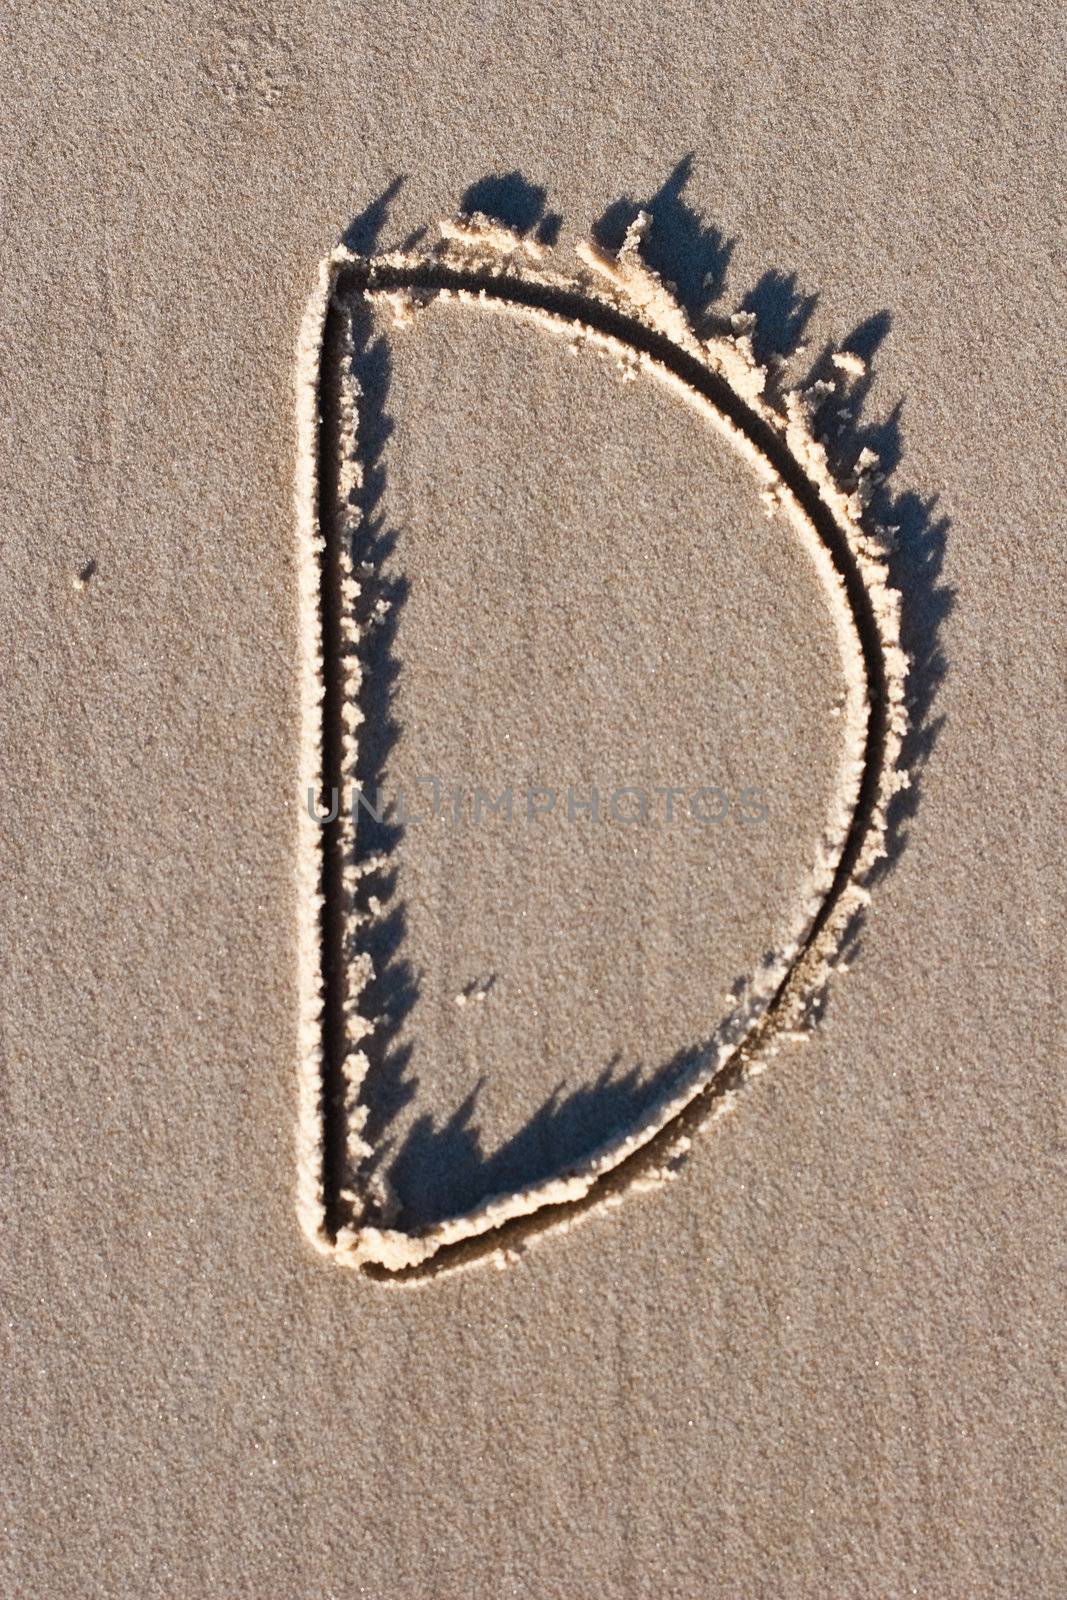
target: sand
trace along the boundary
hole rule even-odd
[[[301,587],[306,813],[299,834],[301,1014],[306,1041],[301,1070],[298,1206],[308,1239],[341,1262],[407,1276],[472,1264],[476,1239],[503,1266],[534,1237],[674,1175],[698,1125],[719,1112],[786,1041],[805,1041],[895,838],[890,809],[911,784],[904,756],[908,659],[900,644],[901,595],[888,576],[898,530],[875,515],[879,456],[866,446],[847,476],[834,470],[823,431],[827,409],[849,399],[831,379],[784,388],[780,368],[756,362],[757,316],[738,312],[731,328],[699,338],[671,285],[651,267],[651,215],[640,209],[617,252],[580,240],[581,278],[529,266],[540,244],[477,213],[444,220],[437,249],[364,259],[342,246],[325,264],[299,339],[296,507]],[[712,431],[748,465],[764,509],[800,546],[798,566],[775,572],[779,535],[764,528],[750,559],[768,578],[764,594],[704,559],[719,606],[676,571],[669,616],[655,615],[652,549],[708,517],[733,520],[716,484]],[[613,365],[624,385],[645,376],[700,418],[687,462],[661,436],[654,413],[623,403],[625,444],[611,433],[620,398],[587,376],[573,382],[566,359],[538,375],[530,331]],[[750,644],[754,617],[770,623],[785,596],[834,635],[838,693],[823,680],[803,731],[779,685],[789,678],[826,678],[799,638],[782,661]],[[453,952],[470,963],[479,948],[490,976],[464,983],[452,1002],[485,1001],[508,970],[493,1008],[500,1066],[418,1002],[431,974],[446,982]],[[583,1068],[614,1045],[578,1131],[556,1132],[564,1077],[525,1112],[488,1162],[483,1153],[486,1100],[520,1105],[539,1076]],[[458,553],[451,525],[472,514],[479,545],[471,574],[505,549],[522,610],[510,619],[475,593],[433,605]],[[671,939],[653,974],[669,1005],[639,1043],[626,1035],[635,996],[653,973],[610,958],[634,922],[638,947],[658,928]],[[414,420],[386,450],[398,424],[386,408],[409,363],[373,315],[384,305],[405,345],[417,322],[435,325]],[[775,858],[796,818],[798,750],[817,807],[791,873]],[[456,315],[507,319],[523,335],[508,349],[467,346],[456,333]],[[416,490],[389,531],[394,456],[404,483],[406,458],[432,462],[429,497]],[[685,1019],[675,970],[692,964],[714,1018],[719,993],[730,1001],[722,1021]],[[724,746],[711,767],[696,765],[688,736],[711,701]],[[538,419],[586,414],[592,432],[529,450]],[[762,704],[728,729],[716,660]],[[596,615],[612,575],[621,576],[609,643],[577,619]],[[771,935],[758,885],[774,864],[788,881]],[[689,781],[663,786],[647,776],[654,730],[664,759]],[[432,1078],[446,1117],[400,1115]],[[470,1145],[465,1202],[442,1179],[457,1172],[461,1129]],[[678,907],[697,884],[700,911],[682,924],[692,952],[678,949]],[[699,483],[703,501],[685,510],[661,483]],[[714,847],[738,869],[730,885],[709,876]],[[687,619],[696,622],[703,658],[677,649]],[[791,743],[788,765],[758,741],[771,730]],[[631,1063],[635,1048],[668,1055],[650,1075]],[[585,774],[596,758],[597,782],[562,783],[560,761]],[[475,913],[454,918],[467,884],[483,892]],[[474,1057],[481,1076],[457,1090],[457,1061]],[[830,364],[863,377],[863,357],[845,350]],[[631,1104],[604,1106],[622,1070]],[[722,770],[743,754],[759,784]],[[744,617],[750,633],[731,649],[726,626]],[[526,772],[516,834],[514,761]],[[601,510],[608,499],[628,509],[607,528]],[[441,777],[458,758],[475,780]],[[447,655],[473,669],[449,682]],[[627,603],[637,626],[629,642],[620,621]],[[422,520],[433,532],[421,548],[412,526]],[[537,596],[530,561],[549,588]],[[605,928],[588,911],[612,908]],[[507,397],[487,413],[484,393]],[[559,829],[572,848],[558,859]],[[409,953],[426,965],[416,982]],[[760,907],[758,936],[745,922]]]
[[[11,14],[5,34],[3,290],[10,456],[3,538],[5,1265],[4,1591],[19,1596],[1058,1596],[1067,1588],[1063,1507],[1063,627],[1059,71],[1054,19],[1005,8],[882,18],[840,9],[383,11],[283,6],[273,12]],[[832,378],[816,427],[840,482],[883,470],[864,515],[897,530],[888,563],[909,655],[909,791],[890,808],[890,858],[801,1043],[785,1042],[672,1160],[669,1182],[637,1183],[572,1227],[413,1281],[379,1281],[317,1252],[298,1223],[299,1093],[315,1031],[302,978],[313,944],[306,859],[307,587],[292,494],[301,451],[295,352],[321,262],[341,237],[360,255],[433,248],[440,218],[478,213],[525,236],[523,272],[579,273],[588,239],[609,266],[641,207],[648,267],[673,281],[693,338],[749,338],[773,399]],[[387,786],[426,773],[486,786],[713,783],[767,789],[768,825],[715,834],[663,827],[409,826],[397,848],[389,1005],[371,1141],[407,1232],[553,1175],[647,1115],[649,1084],[728,1015],[732,987],[785,939],[841,782],[849,678],[826,589],[785,507],[764,504],[753,468],[654,375],[473,307],[378,305],[366,334],[389,358],[362,370],[379,419],[370,452],[379,665],[397,672],[369,701],[367,761]]]

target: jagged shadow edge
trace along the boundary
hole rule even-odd
[[[639,314],[640,309],[589,281],[544,272],[451,242],[428,254],[360,257],[341,247],[325,260],[301,333],[298,367],[299,452],[297,494],[304,652],[301,701],[305,720],[304,758],[317,790],[323,789],[321,712],[324,674],[320,609],[326,545],[319,502],[323,418],[319,392],[320,360],[330,317],[367,292],[413,302],[442,296],[551,319],[609,345],[624,345],[645,365],[699,396],[763,458],[824,547],[842,586],[863,663],[866,726],[850,821],[833,874],[803,939],[738,1044],[657,1128],[652,1107],[636,1131],[639,1142],[610,1164],[588,1174],[618,1140],[587,1154],[583,1191],[552,1199],[553,1186],[573,1179],[565,1173],[530,1189],[545,1194],[528,1213],[492,1216],[516,1196],[492,1197],[467,1214],[397,1238],[431,1245],[423,1259],[394,1266],[360,1258],[357,1228],[327,1226],[322,1157],[329,1107],[323,1095],[323,839],[316,823],[302,824],[298,876],[301,895],[301,1058],[297,1205],[305,1231],[319,1249],[383,1282],[415,1283],[491,1258],[505,1263],[536,1238],[568,1228],[593,1210],[612,1209],[631,1189],[661,1184],[677,1169],[698,1126],[730,1107],[736,1090],[764,1064],[760,1060],[809,1015],[843,940],[868,898],[865,882],[882,852],[886,806],[905,780],[897,767],[904,728],[903,685],[906,661],[899,647],[897,597],[887,584],[884,557],[852,494],[834,480],[810,434],[805,437],[810,459],[799,459],[783,417],[741,397],[725,376]],[[479,1224],[468,1235],[432,1244],[436,1232],[470,1222]]]

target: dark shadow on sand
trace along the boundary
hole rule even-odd
[[[411,1042],[400,1048],[397,1035],[417,1004],[418,982],[404,949],[405,921],[395,867],[368,880],[366,890],[384,901],[383,916],[367,926],[362,945],[372,956],[378,975],[365,997],[366,1013],[379,1019],[367,1051],[371,1064],[363,1092],[370,1114],[365,1134],[377,1150],[372,1165],[386,1172],[401,1207],[397,1225],[415,1228],[468,1210],[493,1195],[524,1187],[560,1172],[645,1118],[650,1105],[707,1046],[703,1042],[649,1071],[615,1057],[591,1081],[559,1086],[521,1128],[495,1151],[483,1151],[478,1115],[479,1083],[454,1110],[429,1108],[411,1124],[397,1148],[390,1133],[417,1090]],[[900,856],[921,804],[923,771],[942,729],[935,702],[947,669],[941,633],[955,596],[941,578],[949,525],[936,503],[908,489],[896,494],[888,481],[903,461],[902,401],[880,420],[867,416],[872,380],[870,363],[892,327],[889,313],[882,310],[864,321],[836,346],[864,357],[868,374],[837,386],[822,406],[819,423],[835,468],[845,483],[865,446],[879,454],[883,476],[870,510],[878,521],[895,530],[890,576],[902,593],[902,640],[913,661],[907,687],[911,721],[904,754],[912,785],[892,803],[885,873]],[[692,160],[686,156],[648,198],[622,197],[608,208],[593,230],[601,244],[616,247],[639,208],[653,217],[646,259],[674,288],[698,333],[725,321],[719,302],[734,245],[684,197]],[[363,393],[359,442],[364,471],[357,559],[379,575],[388,557],[402,554],[402,535],[383,526],[380,511],[391,422],[387,414],[389,363],[387,340],[370,338],[368,322],[356,352],[357,373]],[[795,272],[773,266],[743,295],[736,309],[755,314],[754,342],[757,358],[772,365],[771,389],[840,377],[827,346],[801,375],[795,364],[818,297],[800,289]],[[366,684],[358,777],[368,791],[383,786],[398,729],[393,706],[401,668],[395,633],[408,582],[402,575],[368,584],[366,605],[382,592],[391,602],[387,620],[370,632],[364,659]],[[547,189],[518,172],[488,174],[465,190],[460,204],[551,243],[559,232],[559,216],[546,210]],[[374,250],[399,183],[394,183],[351,225],[345,239],[367,254]],[[398,859],[403,829],[361,823],[358,849]],[[858,951],[863,918],[856,918],[847,941],[850,958]],[[815,1018],[826,1004],[821,996],[812,1003]]]

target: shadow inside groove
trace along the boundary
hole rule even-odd
[[[407,289],[428,295],[443,289],[465,290],[598,329],[659,362],[698,392],[703,393],[745,433],[770,460],[816,526],[842,578],[860,632],[872,706],[863,776],[855,816],[832,888],[814,922],[807,943],[814,941],[852,873],[876,800],[886,733],[885,674],[880,642],[869,595],[846,539],[810,482],[777,433],[747,408],[721,379],[660,334],[619,312],[572,292],[525,280],[503,279],[430,261],[403,266],[368,263],[346,264],[338,274],[329,318],[331,352],[336,346],[335,324],[347,313],[365,314],[364,289]],[[335,1230],[341,1215],[337,1192],[345,1130],[345,1108],[339,1094],[344,1037],[340,1000],[343,953],[339,948],[336,909],[328,901],[340,891],[337,857],[328,834],[323,843],[331,864],[324,876],[324,936],[332,941],[326,961],[329,1021],[323,1035],[326,1054],[324,1078],[329,1181],[334,1185],[328,1210]],[[327,548],[324,573],[333,575],[323,599],[331,618],[331,636],[336,636],[334,614],[338,611],[336,546],[341,535],[338,518],[329,514],[336,501],[324,476],[322,518]],[[444,1155],[456,1143],[457,1129],[447,1130],[429,1147]],[[340,717],[336,682],[324,702],[324,718]],[[488,1191],[469,1181],[471,1203],[486,1198]],[[401,1167],[409,1166],[418,1152],[410,1149]],[[381,1053],[381,1046],[372,1046],[372,1064]],[[323,404],[324,428],[331,408]],[[464,1107],[459,1115],[462,1124],[470,1108]],[[700,1049],[685,1052],[690,1062]]]
[[[361,260],[343,265],[337,275],[328,313],[323,363],[320,522],[326,541],[322,594],[324,637],[339,617],[335,552],[339,533],[326,465],[337,451],[336,408],[331,409],[331,358],[341,317],[366,311],[364,290],[408,289],[425,299],[442,290],[465,291],[596,329],[647,356],[707,398],[763,452],[812,521],[842,580],[861,642],[871,707],[862,779],[852,825],[832,887],[810,931],[805,949],[816,939],[851,876],[877,802],[888,729],[885,664],[870,595],[849,544],[780,434],[755,415],[724,381],[663,336],[619,311],[572,290],[450,265],[432,258],[399,264]],[[902,620],[905,639],[920,630],[918,709],[922,714],[920,764],[937,736],[928,712],[945,667],[936,642],[936,626],[927,637],[921,624],[941,621],[953,604],[950,592],[934,586],[947,524],[930,520],[932,508],[911,495],[894,500],[883,484],[873,507],[880,521],[898,524],[906,546],[904,560],[890,556],[890,576],[922,577],[923,619],[912,618],[906,584]],[[345,1032],[339,1003],[344,954],[338,942],[339,863],[328,830],[323,830],[323,933],[327,1004],[323,1033],[327,1210],[333,1231],[345,1218],[338,1191],[345,1134],[345,1108],[338,1093]],[[749,1039],[736,1049],[716,1078],[676,1121],[604,1178],[584,1201],[568,1203],[567,1212],[580,1212],[625,1189],[635,1173],[660,1163],[680,1133],[697,1128],[716,1099],[740,1082],[745,1063],[773,1033],[787,978]],[[770,272],[744,304],[759,313],[761,337],[774,349],[786,353],[802,332],[816,298],[800,299],[794,278]],[[551,1225],[558,1207],[547,1206],[480,1237],[449,1248],[424,1265],[396,1274],[372,1267],[371,1275],[390,1280],[423,1278],[505,1246],[521,1247],[523,1240]],[[457,1140],[466,1153],[467,1199],[473,1204],[493,1193],[494,1161],[469,1144],[471,1106],[465,1104],[428,1147],[443,1157]],[[469,208],[503,213],[522,204],[543,208],[544,194],[510,174],[494,180],[501,194],[483,184],[464,197]],[[868,376],[843,401],[852,412],[836,443],[838,454],[867,443],[887,454],[887,442],[876,429],[860,427],[859,411],[871,383]],[[342,714],[328,649],[325,657],[324,742],[328,773],[335,770],[339,744],[327,727]],[[915,812],[915,790],[902,806],[891,808],[887,843],[890,863],[904,844],[903,820]],[[884,313],[844,343],[868,358],[889,324]],[[895,467],[899,445],[896,411],[888,426],[888,469]],[[662,1069],[666,1079],[701,1055],[699,1044]],[[661,205],[688,210],[668,183]],[[706,249],[728,257],[728,245],[700,234]],[[855,943],[861,923],[859,914],[848,931],[845,945]],[[377,1131],[381,1137],[389,1116],[384,1106]],[[534,1131],[546,1118],[538,1112],[530,1124]],[[384,1046],[371,1046],[372,1065]],[[768,382],[773,392],[777,382],[772,366]]]
[[[345,987],[344,858],[340,808],[344,695],[341,556],[342,520],[339,515],[340,473],[345,447],[341,417],[342,364],[345,359],[342,316],[331,306],[324,325],[319,374],[318,513],[324,542],[320,568],[320,614],[323,692],[322,703],[322,791],[319,797],[321,823],[320,844],[322,1006],[322,1138],[324,1226],[332,1239],[344,1221],[341,1193],[344,1181],[345,1127],[343,1065],[346,1053]]]
[[[579,293],[530,280],[498,277],[489,272],[461,269],[431,260],[403,265],[370,262],[348,263],[339,271],[333,292],[338,303],[358,302],[368,287],[386,291],[397,289],[432,295],[442,290],[463,291],[508,304],[539,311],[568,324],[585,325],[630,346],[635,353],[648,356],[712,402],[765,455],[811,521],[827,549],[842,580],[860,636],[871,708],[860,793],[854,818],[831,893],[817,917],[808,941],[813,941],[827,920],[841,888],[851,876],[875,803],[887,731],[886,674],[871,598],[846,538],[780,434],[749,409],[722,378],[674,344],[669,338],[607,305],[589,299]]]

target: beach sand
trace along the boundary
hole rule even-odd
[[[1,1587],[13,1596],[568,1597],[1055,1597],[1065,1593],[1063,1315],[1064,560],[1060,78],[1055,18],[1015,6],[873,16],[856,7],[382,9],[289,5],[9,16],[4,35],[2,286],[9,468],[2,539],[3,757],[5,1528]],[[441,218],[480,211],[531,236],[567,274],[590,235],[613,251],[640,207],[652,217],[645,248],[700,334],[744,310],[775,393],[831,374],[839,388],[824,423],[842,480],[866,445],[885,471],[870,513],[891,526],[909,678],[911,788],[893,810],[889,861],[805,1043],[783,1043],[660,1182],[525,1245],[515,1260],[386,1284],[315,1253],[297,1219],[305,720],[295,352],[321,262],[342,236],[359,253],[431,248]],[[364,507],[384,614],[371,644],[362,775],[389,792],[430,774],[465,793],[459,821],[424,816],[400,836],[373,954],[380,965],[369,1137],[411,1228],[555,1172],[643,1116],[658,1074],[709,1034],[790,922],[841,772],[844,674],[825,587],[785,519],[767,515],[752,469],[653,377],[476,309],[439,305],[401,327],[378,305],[362,331]],[[635,826],[578,815],[471,824],[475,786],[763,790],[762,822]]]

